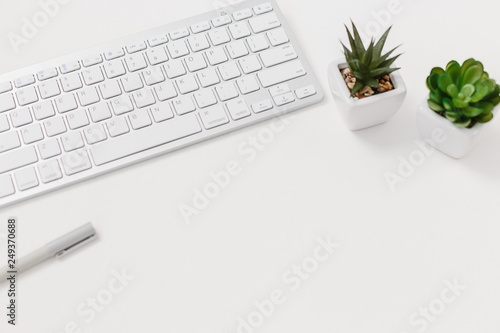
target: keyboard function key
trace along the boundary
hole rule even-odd
[[[276,97],[277,96],[282,95],[291,91],[289,85],[285,83],[284,84],[280,84],[270,88],[269,90],[272,97]]]
[[[202,110],[199,113],[204,126],[206,129],[210,129],[229,123],[229,119],[225,111],[223,106],[219,104]]]
[[[10,127],[7,115],[5,114],[0,114],[0,133],[4,132],[10,129]]]
[[[298,89],[295,92],[296,96],[300,99],[302,99],[315,95],[317,92],[314,86],[313,85],[309,85],[309,86]]]
[[[2,82],[4,83],[0,83],[0,94],[10,91],[13,89],[11,82]]]
[[[274,97],[274,101],[278,107],[279,106],[285,105],[291,103],[295,101],[295,99],[294,95],[290,92],[283,95]]]
[[[89,158],[87,152],[83,149],[81,149],[67,154],[61,158],[61,162],[65,171],[66,175],[72,175],[86,170],[91,169],[92,165]]]
[[[0,153],[6,152],[7,151],[21,146],[21,143],[18,135],[15,131],[11,131],[3,134],[0,134]],[[0,168],[1,170],[1,165]]]
[[[164,44],[168,42],[168,37],[165,35],[162,35],[148,39],[148,44],[152,47],[153,47]]]
[[[38,72],[37,75],[38,80],[41,81],[49,79],[57,76],[58,74],[58,72],[56,68],[54,66],[53,68],[49,68]]]
[[[170,39],[173,40],[177,40],[181,38],[186,37],[190,35],[188,28],[182,28],[178,29],[169,33]]]
[[[211,26],[209,22],[207,21],[203,21],[190,27],[192,32],[195,34],[205,31],[210,30],[211,28]]]
[[[269,110],[273,108],[273,106],[272,102],[268,99],[267,99],[260,102],[253,104],[252,105],[252,110],[256,113],[261,113],[261,112]]]
[[[125,51],[121,48],[120,49],[110,50],[105,53],[104,52],[105,58],[107,61],[112,60],[121,57],[125,55]]]
[[[0,178],[0,198],[2,198],[6,197],[15,193],[15,189],[10,175],[6,174],[7,175],[1,175]]]
[[[224,15],[216,18],[212,19],[212,23],[215,28],[217,28],[231,23],[232,21],[230,16],[228,15]]]
[[[38,171],[39,171],[42,183],[48,183],[62,178],[62,173],[59,164],[57,160],[52,160],[50,161],[44,162],[38,165]]]
[[[126,47],[129,54],[135,53],[146,49],[146,44],[143,42],[139,42],[131,44]]]
[[[17,186],[21,192],[38,186],[39,182],[34,168],[33,167],[29,167],[16,172],[15,172],[14,176],[15,176]]]
[[[251,115],[251,113],[244,99],[235,99],[237,100],[233,100],[226,103],[227,108],[233,120],[238,120],[247,117]]]
[[[14,80],[14,83],[17,89],[31,84],[35,83],[35,77],[32,75],[27,75]]]
[[[60,66],[60,68],[59,68],[62,74],[66,74],[80,69],[81,67],[79,62],[77,61],[71,61],[73,62],[69,62]]]
[[[256,15],[258,15],[266,13],[272,11],[273,9],[272,5],[268,2],[267,2],[260,5],[256,6],[253,7],[253,10]]]
[[[29,165],[38,161],[38,157],[35,148],[32,146],[28,146],[28,147],[17,149],[11,152],[6,153],[0,155],[0,174],[5,172],[23,167]]]
[[[16,104],[14,98],[12,94],[2,94],[4,95],[0,95],[0,113],[3,112],[14,109],[16,106]]]
[[[278,18],[274,12],[269,13],[261,15],[256,17],[249,20],[249,23],[254,33],[258,33],[272,29],[281,26],[281,24]]]
[[[233,13],[233,17],[235,21],[238,21],[243,20],[249,18],[253,16],[251,9],[247,8]]]
[[[99,54],[91,56],[90,56],[83,59],[82,62],[83,66],[85,67],[89,67],[94,65],[99,64],[103,62],[102,56]]]

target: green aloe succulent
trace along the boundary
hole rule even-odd
[[[392,27],[388,28],[377,43],[373,38],[368,47],[365,49],[357,28],[352,21],[352,25],[353,35],[346,25],[346,28],[351,48],[351,51],[342,43],[345,55],[350,71],[356,78],[356,82],[351,92],[351,97],[366,85],[376,89],[379,85],[378,79],[395,71],[401,69],[390,67],[401,54],[391,58],[388,57],[397,49],[397,47],[383,55],[382,53],[385,43]]]
[[[461,67],[458,62],[454,61],[449,62],[445,70],[438,67],[432,69],[427,81],[427,86],[430,90],[428,104],[430,108],[439,114],[445,117],[459,127],[466,128],[471,128],[477,123],[486,123],[493,119],[492,109],[500,103],[500,86],[484,71],[484,67],[482,63],[471,58],[465,61]]]

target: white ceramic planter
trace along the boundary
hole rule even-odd
[[[401,107],[406,95],[406,87],[402,78],[398,71],[391,73],[390,75],[394,88],[393,90],[380,94],[358,100],[351,97],[350,92],[339,70],[348,67],[345,58],[339,58],[330,64],[328,70],[328,74],[331,91],[335,101],[347,125],[350,130],[358,130],[370,127],[387,122],[397,111]]]
[[[420,107],[417,113],[417,126],[422,139],[438,150],[454,158],[461,158],[468,154],[480,140],[480,139],[491,125],[491,122],[482,124],[478,123],[471,129],[457,127],[457,126],[447,119],[441,116],[429,108],[426,99]],[[495,112],[497,108],[493,112]]]

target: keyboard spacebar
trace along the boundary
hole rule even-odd
[[[181,116],[149,127],[141,129],[91,147],[90,151],[96,165],[102,165],[127,156],[164,144],[201,132],[201,127],[195,114]]]

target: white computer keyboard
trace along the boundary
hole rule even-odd
[[[0,76],[0,207],[65,186],[268,119],[319,102],[323,97],[323,92],[276,2],[245,1],[221,13],[210,12],[70,55]]]

